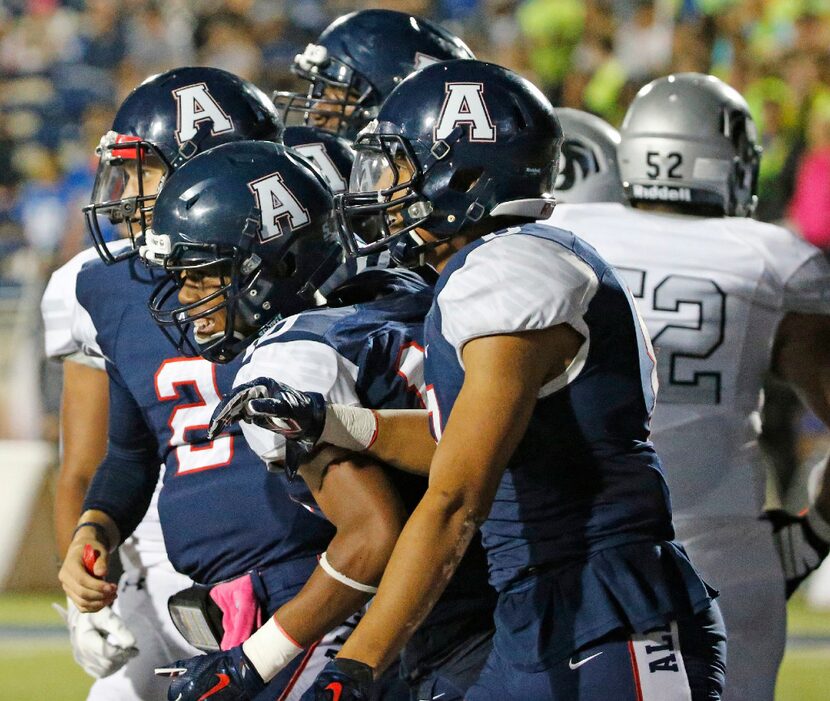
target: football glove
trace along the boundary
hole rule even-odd
[[[311,686],[301,698],[301,701],[369,701],[373,684],[373,669],[362,662],[343,658],[335,658],[324,667]]]
[[[94,613],[82,613],[71,600],[67,599],[67,608],[64,609],[57,604],[53,604],[54,609],[61,615],[68,627],[74,660],[93,678],[102,678],[111,675],[127,663],[130,659],[138,654],[135,638],[123,621],[109,606]]]
[[[297,442],[307,453],[315,446],[323,431],[326,417],[326,404],[322,395],[315,392],[303,392],[267,377],[262,377],[237,387],[232,394],[222,400],[214,412],[208,434],[210,440],[231,424],[240,421],[246,421],[284,436],[287,440]]]
[[[783,566],[786,582],[786,593],[787,599],[794,593],[807,576],[819,567],[830,551],[830,543],[825,542],[812,528],[806,515],[796,516],[782,510],[770,510],[764,516],[772,523],[774,539]]]
[[[240,645],[225,651],[212,653],[178,661],[166,668],[158,668],[154,671],[160,676],[168,676],[173,678],[167,693],[168,701],[250,701],[265,688],[265,684],[256,670],[243,652]]]

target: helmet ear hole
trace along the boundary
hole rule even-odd
[[[452,176],[448,185],[449,189],[463,194],[469,192],[477,183],[483,173],[483,169],[479,168],[463,168],[455,171]]]

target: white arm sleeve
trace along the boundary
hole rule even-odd
[[[235,386],[263,377],[272,378],[300,390],[319,392],[329,401],[333,403],[352,405],[360,405],[355,386],[359,368],[339,354],[335,349],[323,343],[309,340],[296,340],[282,343],[271,343],[255,348],[236,376]],[[284,455],[284,439],[281,435],[243,421],[241,426],[249,446],[266,462],[282,459]]]
[[[468,255],[463,267],[453,273],[437,299],[441,314],[443,335],[460,353],[464,343],[476,337],[544,329],[566,322],[587,337],[587,329],[583,317],[598,286],[598,280],[592,269],[572,252],[553,242],[533,236],[502,235],[481,246]]]
[[[48,358],[58,359],[70,357],[93,367],[104,369],[104,359],[96,340],[97,333],[89,315],[77,300],[76,289],[77,276],[84,263],[95,258],[97,254],[94,249],[87,249],[77,255],[53,273],[45,291],[41,303],[41,311],[44,323],[45,339],[45,351]]]
[[[541,388],[539,396],[546,396],[562,388],[578,375],[585,363],[589,346],[589,331],[583,317],[600,283],[592,268],[572,252],[557,243],[534,236],[520,235],[500,235],[482,245],[468,255],[463,267],[453,273],[437,299],[441,315],[443,336],[455,347],[459,363],[463,366],[461,351],[466,342],[478,337],[544,329],[566,322],[586,338],[567,371]]]

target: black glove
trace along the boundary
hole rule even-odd
[[[156,674],[163,676],[172,676],[173,680],[168,690],[167,701],[250,701],[265,688],[265,684],[256,670],[243,652],[240,645],[227,651],[212,653],[174,662],[169,668],[157,669]]]
[[[830,551],[830,545],[817,535],[811,526],[806,516],[796,516],[780,509],[766,512],[765,517],[772,523],[774,540],[780,556],[786,579],[786,595],[788,599],[806,578],[810,574],[819,567]]]
[[[362,662],[343,658],[335,658],[324,667],[312,685],[301,698],[301,701],[369,701],[373,684],[373,669]]]
[[[303,392],[267,377],[262,377],[236,387],[232,394],[223,399],[214,412],[207,438],[212,439],[229,425],[241,420],[249,422],[282,435],[288,440],[297,442],[308,452],[314,447],[323,431],[326,415],[326,402],[321,394],[314,392]]]

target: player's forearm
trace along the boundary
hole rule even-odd
[[[401,470],[427,475],[437,446],[429,428],[429,413],[425,410],[386,410],[376,412],[378,420],[378,432],[377,437],[369,452],[374,457]]]
[[[349,587],[333,579],[318,566],[298,595],[278,609],[274,616],[281,628],[302,647],[307,647],[341,624],[361,609],[372,595]]]
[[[434,606],[452,576],[478,527],[477,509],[471,512],[466,501],[430,489],[407,523],[399,539],[380,584],[379,590],[366,615],[340,652],[339,657],[358,660],[372,666],[377,676],[391,663]]]
[[[429,413],[424,410],[371,410],[359,407],[339,405],[329,405],[326,414],[326,422],[320,441],[352,450],[359,450],[384,463],[402,470],[427,475],[436,445],[429,429]]]
[[[297,596],[278,610],[274,616],[284,631],[303,646],[309,645],[340,624],[360,609],[372,595],[386,567],[401,529],[403,520],[391,519],[370,512],[357,519],[350,519],[350,523],[340,524],[324,555],[326,567],[318,566]]]
[[[298,594],[278,610],[271,619],[243,644],[243,650],[266,681],[277,675],[294,657],[359,611],[376,590],[374,586],[379,579],[391,553],[400,527],[390,529],[383,523],[372,523],[372,518],[366,518],[364,528],[353,529],[341,528],[321,558],[321,563]]]
[[[86,491],[89,485],[89,480],[67,471],[62,467],[57,480],[54,511],[55,525],[55,535],[60,559],[64,558],[72,538],[73,531],[78,522],[78,517],[81,512]]]
[[[67,358],[63,363],[64,380],[61,411],[61,466],[56,486],[55,505],[55,533],[60,556],[64,558],[83,507],[83,501],[91,480],[107,449],[108,410],[109,385],[106,372],[83,364]]]

